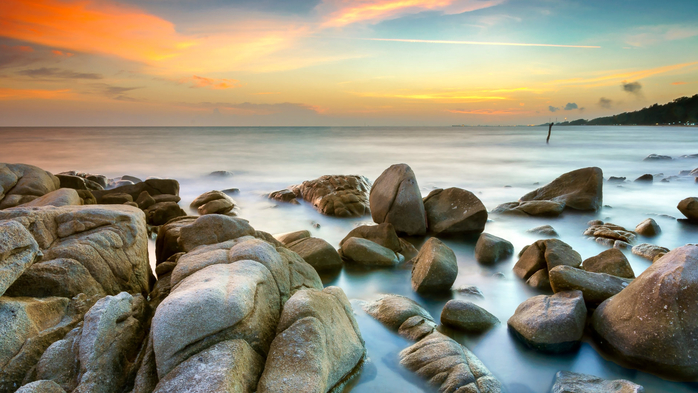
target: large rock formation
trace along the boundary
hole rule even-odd
[[[10,286],[14,282],[33,264],[43,256],[37,243],[27,229],[19,223],[15,221],[7,220],[9,221],[0,221],[0,296],[2,296]]]
[[[520,198],[520,202],[540,200],[551,200],[557,202],[564,203],[565,207],[577,210],[597,210],[602,206],[603,194],[603,173],[601,169],[597,167],[588,167],[569,172],[562,175],[550,183],[527,194]]]
[[[16,206],[28,202],[60,188],[60,180],[50,173],[32,165],[20,164],[4,164],[0,163],[0,209]]]
[[[698,379],[698,317],[698,273],[698,245],[687,245],[671,251],[656,261],[622,291],[618,294],[602,303],[595,311],[592,318],[592,326],[602,346],[614,353],[624,361],[644,370],[667,378],[691,381]]]
[[[179,184],[177,180],[171,179],[148,179],[143,182],[139,182],[135,184],[129,184],[106,190],[96,190],[92,192],[99,203],[102,203],[103,198],[109,195],[116,194],[126,194],[130,195],[133,201],[137,200],[141,193],[145,191],[152,197],[163,195],[178,196],[179,194]],[[165,202],[165,200],[156,200],[156,202]]]
[[[428,196],[424,198],[423,202],[426,212],[429,231],[437,235],[466,233],[479,234],[484,230],[488,215],[487,210],[480,200],[472,192],[462,189],[453,187],[446,189],[436,189],[430,192]]]
[[[346,217],[359,217],[369,214],[368,192],[371,187],[370,182],[364,176],[352,175],[326,175],[314,180],[306,181],[299,185],[292,186],[287,189],[273,192],[269,194],[269,198],[282,202],[298,203],[297,197],[310,203],[321,213],[329,216]]]
[[[408,235],[425,235],[427,228],[427,219],[424,205],[415,174],[407,164],[395,164],[388,168],[376,179],[370,193],[371,214],[374,221],[379,224],[384,223],[391,223],[397,232],[404,233]]]

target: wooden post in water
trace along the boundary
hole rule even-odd
[[[549,130],[548,135],[546,140],[546,144],[550,143],[549,142],[549,141],[551,134],[551,130],[554,123],[551,122],[549,125]]]

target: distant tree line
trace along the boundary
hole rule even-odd
[[[591,120],[581,119],[556,123],[556,125],[654,125],[691,124],[698,125],[698,94],[691,97],[680,97],[664,105],[655,104],[649,107],[633,112],[627,112],[611,116],[598,118]]]

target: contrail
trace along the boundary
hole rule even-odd
[[[466,41],[431,40],[407,39],[372,38],[368,38],[364,40],[377,41],[404,42],[417,43],[425,43],[448,44],[471,45],[507,46],[539,47],[553,47],[576,48],[594,49],[601,48],[600,46],[567,45],[547,44],[525,43],[514,43],[492,42]]]

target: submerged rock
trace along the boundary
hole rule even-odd
[[[371,241],[363,238],[352,237],[343,243],[340,252],[341,257],[346,260],[351,261],[364,266],[377,266],[392,267],[397,265],[405,259],[401,256],[389,249]]]
[[[659,246],[651,244],[646,243],[642,243],[632,247],[632,253],[636,255],[644,258],[654,262],[665,254],[669,252],[669,249]]]
[[[453,187],[446,189],[436,189],[430,192],[428,196],[423,199],[424,207],[426,211],[428,227],[429,231],[437,235],[443,234],[480,233],[484,230],[488,215],[487,210],[480,200],[472,192],[462,189]]]
[[[475,257],[478,262],[485,264],[493,264],[506,259],[512,256],[514,252],[514,246],[509,241],[487,233],[482,233],[478,239],[475,249]]]
[[[605,380],[591,375],[576,373],[568,371],[560,371],[556,374],[556,378],[551,393],[645,393],[643,387],[627,380]]]
[[[656,154],[651,154],[649,155],[642,160],[645,161],[669,161],[673,159],[671,156],[662,155]]]
[[[500,322],[496,317],[484,309],[471,302],[452,299],[445,304],[441,314],[441,323],[458,329],[466,332],[475,333],[479,333],[488,330]]]
[[[374,221],[379,224],[384,223],[391,223],[397,232],[404,233],[408,235],[425,235],[427,228],[427,218],[424,205],[415,174],[407,164],[395,164],[384,171],[376,180],[370,192],[370,198],[371,214]]]
[[[698,222],[698,198],[694,197],[684,198],[678,205],[677,208],[689,221]],[[695,178],[698,179],[698,177]]]
[[[553,227],[549,225],[543,225],[527,230],[526,232],[553,238],[555,237],[559,237],[559,235]]]
[[[563,211],[565,207],[564,203],[553,201],[542,200],[540,201],[516,202],[506,203],[498,206],[491,212],[494,214],[500,214],[526,216],[532,216],[555,217],[559,216]]]
[[[520,202],[539,200],[551,200],[557,202],[564,203],[565,207],[577,210],[587,210],[596,211],[602,206],[603,174],[601,169],[597,167],[589,167],[566,173],[554,180],[550,183],[521,197]]]
[[[389,328],[397,331],[409,318],[417,317],[434,323],[434,319],[428,312],[417,303],[410,299],[399,295],[389,294],[382,296],[378,299],[372,302],[365,303],[362,308],[370,315]]]
[[[436,238],[432,237],[423,245],[413,263],[412,276],[412,288],[418,292],[433,292],[448,291],[454,283],[458,273],[458,266],[454,252],[442,242]]]
[[[634,182],[647,183],[652,183],[654,179],[654,176],[651,174],[645,174],[635,179]]]

